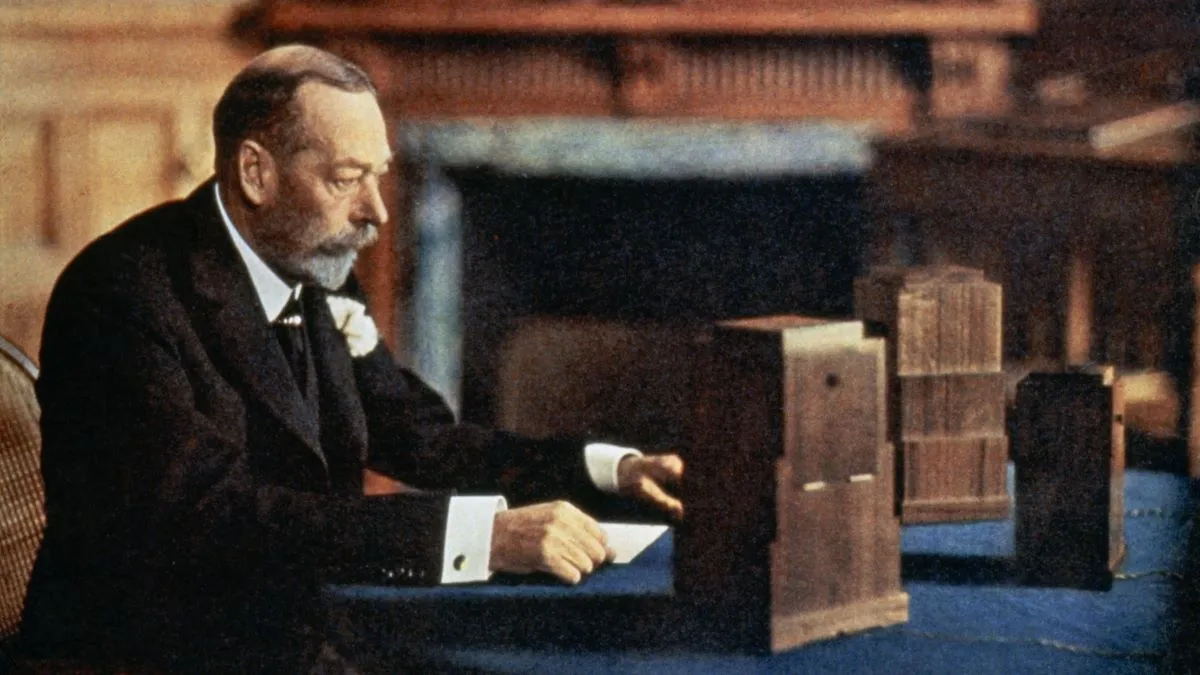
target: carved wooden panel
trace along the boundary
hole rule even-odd
[[[370,70],[394,115],[405,118],[461,116],[582,115],[686,116],[785,119],[820,117],[878,122],[891,131],[909,126],[917,93],[903,75],[899,57],[886,43],[869,41],[795,40],[716,41],[655,38],[501,39],[440,38],[404,41],[371,47],[355,46],[341,41],[325,45],[363,64]]]
[[[444,38],[433,40],[408,40],[381,46],[364,59],[384,96],[391,111],[402,117],[501,116],[555,113],[584,115],[609,113],[611,109],[611,75],[606,60],[593,42],[582,39],[545,39],[521,40]]]
[[[911,118],[914,95],[911,84],[903,77],[896,53],[880,42],[818,39],[730,41],[682,40],[671,43],[629,39],[621,42],[618,90],[623,111],[635,114],[662,114],[766,118],[827,117],[860,120],[878,120],[890,128],[906,127]]]

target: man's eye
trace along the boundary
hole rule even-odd
[[[360,178],[354,177],[356,178],[334,178],[331,182],[336,189],[344,191],[353,188],[358,182]]]

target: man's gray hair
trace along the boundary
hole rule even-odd
[[[255,59],[230,82],[213,111],[213,131],[216,148],[215,168],[218,174],[233,161],[240,145],[245,139],[255,139],[274,151],[287,155],[297,150],[302,140],[299,111],[294,104],[295,94],[302,84],[317,82],[350,92],[368,91],[377,96],[377,90],[367,74],[358,66],[333,54],[311,47],[295,45],[270,50]]]

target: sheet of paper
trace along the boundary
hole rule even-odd
[[[600,522],[600,526],[606,533],[609,546],[617,553],[613,563],[618,564],[624,564],[631,561],[664,533],[667,529],[667,525],[655,525]]]

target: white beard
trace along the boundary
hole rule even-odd
[[[357,259],[357,251],[351,251],[337,255],[319,253],[302,260],[289,261],[286,271],[305,282],[317,285],[327,290],[332,291],[339,289],[344,285],[350,274]]]

